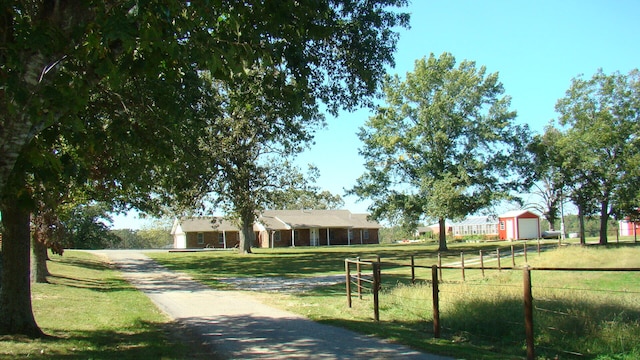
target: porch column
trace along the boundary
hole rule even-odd
[[[348,234],[348,245],[351,245],[352,229],[350,228],[347,230]]]
[[[292,247],[295,247],[295,229],[293,228],[291,229]]]
[[[360,242],[362,246],[363,243],[363,229],[360,229]]]
[[[327,246],[331,245],[330,244],[330,228],[327,228]]]
[[[223,246],[226,250],[227,247],[226,236],[226,231],[223,231]]]

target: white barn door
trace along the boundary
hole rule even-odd
[[[539,238],[539,224],[538,219],[526,218],[518,219],[519,239],[535,239]]]

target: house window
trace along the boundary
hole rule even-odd
[[[279,231],[275,231],[273,234],[273,238],[275,239],[272,239],[276,242],[280,242],[281,240],[281,232]]]
[[[363,234],[363,236],[364,240],[368,240],[369,238],[369,231],[368,229],[364,229]]]
[[[500,230],[505,230],[505,223],[504,221],[500,221]]]
[[[199,232],[198,234],[197,232],[197,243],[200,244],[204,244],[204,233]]]
[[[218,235],[218,244],[224,244],[224,234],[223,232],[219,232]]]

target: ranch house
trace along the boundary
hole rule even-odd
[[[379,233],[380,225],[376,222],[367,219],[367,214],[354,214],[347,210],[267,210],[260,215],[253,228],[255,235],[256,242],[253,246],[266,248],[296,246],[313,246],[375,244],[379,243]],[[240,229],[233,222],[217,217],[200,217],[175,220],[171,233],[174,239],[174,248],[178,249],[201,248],[232,248],[238,246]]]

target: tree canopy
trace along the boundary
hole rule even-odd
[[[517,113],[509,109],[510,97],[503,96],[504,90],[497,73],[487,74],[486,67],[476,67],[475,62],[465,60],[457,65],[453,55],[445,53],[438,57],[433,55],[416,61],[414,71],[408,73],[403,81],[398,75],[385,77],[383,87],[385,101],[360,131],[359,136],[364,143],[361,153],[365,159],[365,174],[360,177],[351,192],[362,198],[369,198],[374,201],[370,209],[374,218],[399,219],[416,223],[422,218],[437,219],[443,228],[445,219],[456,219],[480,210],[499,200],[507,198],[509,194],[519,183],[513,172],[518,155],[524,153],[524,145],[528,142],[527,127],[513,124]],[[440,249],[446,249],[445,232],[441,229]]]
[[[377,1],[258,2],[248,5],[244,2],[175,2],[159,0],[143,2],[113,0],[96,2],[28,1],[8,1],[0,12],[0,189],[4,230],[2,288],[0,295],[0,333],[21,333],[33,336],[42,335],[32,316],[28,278],[29,213],[33,208],[32,192],[29,187],[42,164],[48,165],[52,179],[69,171],[74,175],[64,177],[89,188],[89,199],[152,210],[171,202],[192,200],[211,174],[202,174],[203,168],[195,165],[204,158],[199,142],[211,123],[213,109],[205,106],[211,93],[204,72],[217,81],[228,83],[261,66],[278,70],[280,81],[270,94],[270,99],[285,104],[290,113],[304,114],[305,107],[323,101],[330,111],[357,106],[375,93],[385,65],[392,64],[397,35],[392,28],[407,25],[409,16],[394,9],[407,3],[403,0]]]
[[[601,69],[590,79],[574,78],[565,96],[557,101],[556,110],[559,114],[558,120],[560,136],[558,136],[554,147],[561,162],[560,175],[567,190],[568,196],[578,207],[581,214],[586,215],[599,213],[601,222],[600,235],[600,244],[607,244],[607,226],[610,215],[620,218],[637,210],[640,188],[640,72],[633,70],[627,75],[618,73],[606,74]]]

